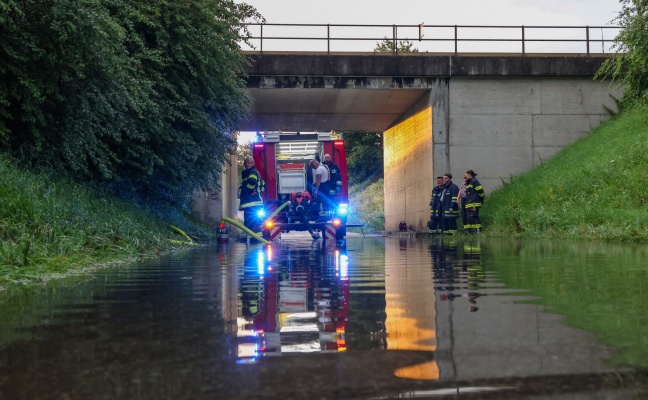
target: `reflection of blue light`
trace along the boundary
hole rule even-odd
[[[267,214],[266,215],[266,211],[265,209],[261,209],[256,212],[258,213],[256,213],[259,218],[262,218],[266,216]]]
[[[258,272],[260,276],[263,276],[265,272],[265,254],[263,250],[259,250],[257,254],[257,264]]]
[[[343,216],[347,215],[348,213],[348,204],[340,204],[338,208],[338,215]]]
[[[341,279],[348,279],[349,269],[348,271],[349,264],[349,260],[347,255],[346,254],[342,254],[339,258],[339,275]]]
[[[253,364],[257,362],[257,357],[250,357],[252,358],[239,359],[235,362],[238,364]]]
[[[271,262],[272,260],[272,248],[269,244],[266,248],[267,250],[267,258],[268,262]]]
[[[343,278],[348,278],[348,276],[349,270],[348,272],[349,263],[348,256],[346,255],[341,255],[340,258],[340,276]]]

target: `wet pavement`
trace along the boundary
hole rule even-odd
[[[269,246],[240,244],[214,245],[138,265],[101,270],[92,277],[67,279],[42,287],[23,288],[0,293],[0,399],[390,399],[394,398],[541,399],[648,399],[648,315],[647,258],[643,247],[624,245],[435,237],[350,237],[345,250],[298,235],[285,235],[283,241]]]

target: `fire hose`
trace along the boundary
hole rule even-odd
[[[263,238],[246,227],[241,223],[235,220],[225,217],[223,217],[222,220],[236,226],[241,229],[249,235],[256,239],[260,242],[265,244],[270,243],[265,239]]]

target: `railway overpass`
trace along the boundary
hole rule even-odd
[[[451,172],[459,184],[467,169],[475,170],[487,192],[549,158],[565,146],[580,138],[609,117],[608,109],[616,108],[615,99],[621,97],[621,88],[592,79],[606,57],[611,39],[593,40],[593,33],[615,27],[515,27],[389,26],[394,44],[401,40],[411,40],[421,46],[435,46],[444,41],[455,51],[439,52],[432,48],[424,52],[398,53],[331,51],[337,42],[346,44],[350,38],[335,33],[331,25],[311,27],[327,29],[325,37],[304,44],[305,37],[292,38],[288,48],[268,52],[269,41],[287,42],[282,35],[267,33],[270,27],[264,23],[256,39],[257,49],[248,52],[251,62],[246,71],[246,91],[253,101],[250,118],[241,122],[241,131],[363,131],[384,133],[385,199],[385,229],[394,230],[402,220],[417,230],[424,230],[429,216],[429,198],[436,176]],[[222,196],[222,214],[235,215],[236,176],[227,175]],[[521,34],[504,39],[466,38],[461,28],[474,32],[492,27],[498,34],[504,27]],[[407,29],[417,29],[419,35],[424,27],[427,37],[421,41],[415,35],[407,38]],[[529,53],[543,42],[556,53]],[[502,53],[488,52],[502,43],[513,46]],[[555,33],[560,30],[583,32],[580,38]],[[560,44],[568,44],[573,52],[560,52]],[[378,36],[364,39],[363,43],[373,43],[383,37]],[[443,29],[455,32],[443,39]],[[601,53],[591,52],[600,45]],[[327,43],[323,52],[319,43]],[[211,213],[205,208],[204,217]]]
[[[580,138],[609,117],[607,109],[613,109],[622,92],[608,82],[594,81],[593,77],[607,55],[567,54],[528,55],[464,54],[430,55],[425,53],[389,54],[350,54],[250,53],[252,62],[247,70],[247,92],[253,100],[250,119],[242,122],[241,131],[367,131],[384,132],[385,196],[386,229],[395,229],[401,219],[416,229],[424,229],[429,216],[429,198],[436,176],[451,172],[459,184],[467,168],[475,170],[487,192],[549,158],[565,146]]]

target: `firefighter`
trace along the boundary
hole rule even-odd
[[[442,233],[441,226],[441,216],[439,212],[440,206],[440,196],[443,189],[443,177],[441,176],[436,177],[437,186],[433,188],[431,196],[430,205],[430,220],[428,223],[429,232],[435,234]]]
[[[482,186],[476,178],[477,174],[472,170],[468,170],[465,175],[466,183],[466,192],[465,207],[467,215],[467,220],[466,231],[469,233],[480,233],[482,227],[479,215],[480,209],[484,202],[485,198],[484,192]]]
[[[464,177],[462,184],[459,189],[459,193],[457,201],[462,221],[462,225],[465,232],[467,222],[467,215],[465,206],[466,202],[466,178]]]
[[[314,159],[309,162],[313,172],[313,198],[322,205],[322,210],[327,212],[330,208],[329,193],[330,192],[329,188],[330,174],[328,168],[315,159]]]
[[[331,156],[329,154],[325,154],[324,157],[323,164],[327,167],[330,174],[329,189],[329,194],[328,198],[331,203],[331,208],[335,210],[337,207],[337,198],[338,194],[341,190],[342,183],[342,179],[340,169],[332,160]]]
[[[310,161],[307,165],[306,170],[306,175],[307,189],[311,196],[314,196],[314,181],[313,170],[311,162]],[[314,157],[316,161],[320,162],[320,158],[318,153]]]
[[[459,187],[452,182],[452,176],[449,172],[443,175],[443,189],[440,196],[440,204],[441,224],[443,233],[452,235],[457,233],[457,219],[459,214],[458,209],[457,200],[459,192]]]
[[[312,198],[307,190],[303,192],[295,192],[290,194],[290,198],[291,204],[289,210],[289,216],[301,222],[314,240],[316,239],[320,239],[320,235],[312,227],[309,222],[309,217],[307,214],[312,203]]]
[[[238,196],[240,200],[239,207],[244,213],[244,226],[253,232],[261,235],[260,225],[262,217],[258,215],[263,209],[263,202],[260,194],[265,190],[265,183],[262,179],[260,174],[255,167],[254,159],[249,155],[244,161],[245,168],[242,172],[242,177],[241,184],[238,190]]]

